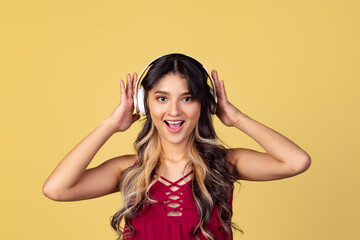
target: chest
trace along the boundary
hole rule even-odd
[[[174,217],[178,216],[179,217],[185,214],[185,215],[198,214],[193,195],[192,190],[192,178],[189,179],[190,173],[177,181],[173,182],[166,179],[160,176],[153,183],[149,191],[149,197],[157,202],[151,204],[151,211],[154,211],[158,214],[170,216]]]

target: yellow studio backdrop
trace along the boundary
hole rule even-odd
[[[244,236],[235,231],[235,239],[254,240],[359,239],[359,182],[358,175],[360,164],[358,154],[359,120],[359,61],[360,57],[359,38],[359,2],[354,0],[255,1],[173,1],[94,1],[49,1],[41,0],[27,1],[1,0],[0,5],[1,153],[1,224],[0,239],[62,239],[115,239],[117,235],[110,229],[109,218],[120,208],[120,194],[115,194],[96,199],[76,202],[53,202],[42,195],[42,184],[61,159],[114,110],[120,100],[118,79],[124,79],[127,72],[139,72],[154,58],[166,53],[181,52],[195,57],[209,69],[217,69],[225,84],[230,101],[249,116],[285,135],[307,151],[312,158],[312,165],[308,171],[293,178],[267,182],[242,182],[241,190],[237,185],[234,196],[234,220],[245,232]],[[114,135],[97,154],[91,166],[95,166],[112,157],[133,152],[132,144],[142,125],[137,122],[127,132]],[[224,126],[216,119],[216,128],[221,139],[231,147],[246,147],[262,151],[261,147],[242,132]]]

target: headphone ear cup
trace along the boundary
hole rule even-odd
[[[134,110],[137,115],[139,113],[138,102],[138,98],[137,100],[136,95],[137,97],[136,90],[133,96]]]
[[[211,114],[216,114],[217,104],[217,99],[216,95],[213,94],[216,94],[212,88],[210,91],[211,93],[214,97],[215,102],[212,104],[211,105],[211,110],[210,108]]]
[[[137,108],[135,108],[139,114],[139,111],[141,115],[144,116],[146,115],[145,106],[145,90],[143,88],[139,88],[137,94]]]
[[[213,104],[211,104],[211,114],[215,115],[216,113],[216,106]]]

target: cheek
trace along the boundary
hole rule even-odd
[[[154,104],[150,103],[148,105],[148,109],[150,113],[151,119],[152,117],[153,122],[158,122],[159,120],[161,121],[164,111],[162,108],[163,107],[155,106]]]
[[[200,116],[201,109],[201,105],[199,103],[196,107],[195,105],[194,108],[193,108],[188,112],[188,116],[195,120],[196,120],[196,122],[199,120]]]

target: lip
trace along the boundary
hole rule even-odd
[[[169,132],[174,133],[179,133],[182,129],[185,124],[184,125],[185,121],[181,120],[166,120],[162,122],[165,124],[163,125],[165,125]],[[174,129],[169,127],[167,123],[165,122],[167,121],[181,121],[183,122],[179,128]]]

